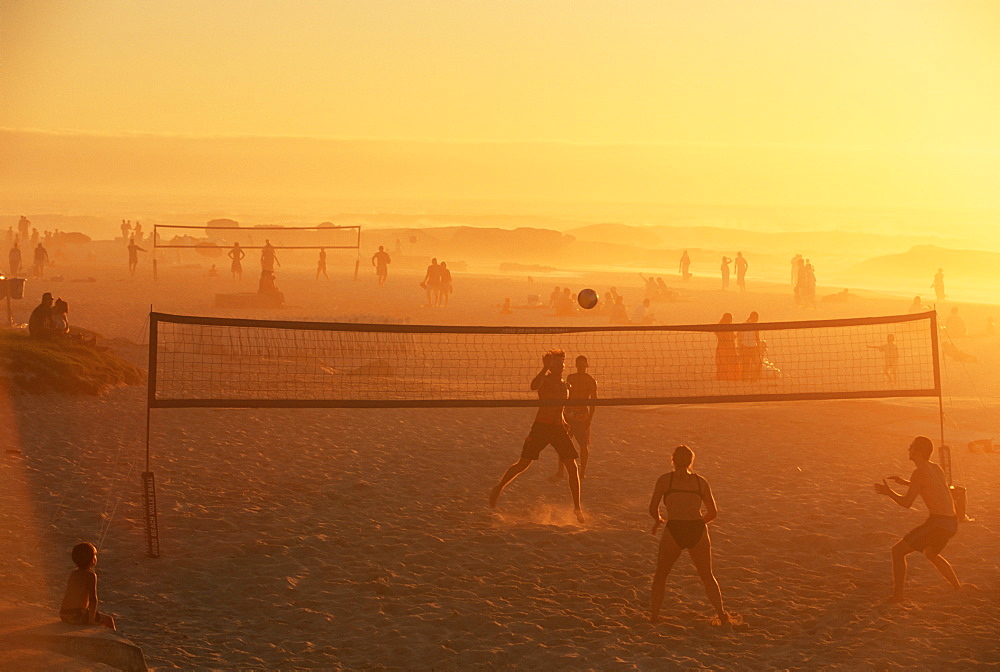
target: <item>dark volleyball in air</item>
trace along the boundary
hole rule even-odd
[[[578,297],[578,302],[581,307],[585,309],[592,309],[598,304],[598,296],[596,291],[588,288],[579,292]]]

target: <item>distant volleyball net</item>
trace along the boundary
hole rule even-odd
[[[557,402],[540,402],[528,385],[542,367],[542,354],[555,347],[566,352],[566,374],[572,371],[576,356],[584,355],[599,386],[599,399],[580,402],[589,405],[628,405],[935,396],[941,394],[935,312],[912,315],[754,324],[606,327],[458,327],[274,321],[150,314],[149,407],[502,407],[552,405]]]

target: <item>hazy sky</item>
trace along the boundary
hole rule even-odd
[[[438,1],[280,2],[163,1],[159,2],[1,0],[0,5],[1,127],[21,129],[432,140],[561,141],[592,143],[658,143],[858,145],[903,145],[936,148],[998,148],[1000,137],[1000,2],[839,0],[594,2],[586,0],[513,2]]]
[[[138,194],[169,196],[198,193],[226,208],[259,196],[291,211],[306,198],[328,199],[358,195],[373,199],[477,199],[923,207],[1000,210],[1000,1],[840,0],[462,1],[422,0],[323,2],[0,0],[0,136],[8,146],[0,158],[11,192],[42,208],[50,192],[99,200]],[[312,144],[192,143],[175,137],[206,136],[325,139]],[[344,147],[328,139],[419,142]],[[478,144],[456,149],[440,144],[454,141]]]

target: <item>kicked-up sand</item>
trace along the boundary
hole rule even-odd
[[[945,367],[946,440],[953,445],[956,482],[968,488],[970,517],[944,551],[965,586],[955,593],[920,554],[911,555],[907,602],[890,605],[890,545],[926,517],[920,503],[908,512],[873,492],[872,483],[892,474],[909,475],[906,446],[919,433],[940,441],[937,398],[597,409],[590,464],[582,489],[586,524],[576,523],[566,483],[549,483],[556,466],[552,449],[505,490],[495,512],[486,505],[489,491],[518,453],[533,418],[531,409],[227,410],[152,410],[152,468],[156,475],[161,558],[146,559],[139,473],[145,469],[145,388],[117,389],[101,399],[2,394],[0,414],[6,428],[0,488],[0,534],[6,556],[0,571],[6,601],[57,608],[69,569],[69,548],[82,539],[102,545],[98,567],[102,604],[156,668],[513,669],[996,669],[1000,664],[1000,453],[967,450],[968,441],[996,436],[996,337],[966,340],[980,362]],[[657,543],[647,511],[654,484],[678,442],[696,450],[695,470],[711,482],[721,512],[711,529],[716,575],[738,626],[716,626],[699,579],[685,553],[670,575],[660,624],[646,621]],[[525,279],[463,278],[449,308],[421,309],[417,276],[392,274],[386,295],[360,299],[345,276],[330,281],[329,292],[305,301],[309,277],[289,278],[284,289],[291,306],[266,317],[326,319],[355,315],[455,324],[555,324],[548,311],[521,310],[504,317],[494,305],[525,287]],[[152,300],[157,310],[221,315],[195,275],[166,286],[122,279],[59,287],[82,326],[141,342],[143,316]],[[692,285],[688,302],[657,306],[658,317],[673,323],[717,321],[722,311],[761,310],[763,320],[905,312],[905,301],[881,296],[796,314],[782,286],[724,295],[707,286]],[[122,355],[141,361],[144,349],[118,342]],[[625,291],[642,296],[622,279],[599,278],[598,289],[614,281]],[[606,324],[597,316],[581,315],[575,323]],[[593,357],[590,370],[601,383],[599,357]],[[533,292],[546,295],[558,279]]]

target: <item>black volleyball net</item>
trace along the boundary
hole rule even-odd
[[[566,351],[565,373],[572,373],[577,355],[588,357],[589,371],[597,381],[599,399],[586,401],[587,405],[667,404],[920,396],[938,396],[940,388],[935,312],[912,315],[754,324],[566,328],[560,327],[458,327],[273,321],[186,316],[150,313],[149,407],[429,407],[536,406],[542,403],[528,385],[541,368],[543,354],[554,347]]]

